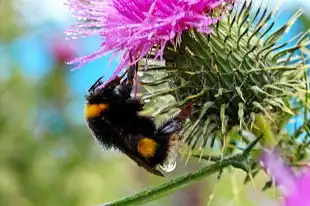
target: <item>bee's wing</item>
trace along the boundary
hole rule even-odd
[[[146,160],[140,158],[136,155],[131,154],[126,152],[124,152],[125,154],[138,164],[138,166],[140,166],[144,168],[149,172],[155,175],[162,176],[164,176],[161,172],[154,167],[153,167],[146,162]]]
[[[193,103],[189,103],[183,108],[182,109],[178,115],[179,116],[173,117],[175,118],[170,119],[165,122],[159,127],[158,126],[157,132],[156,130],[157,135],[172,135],[173,133],[181,131],[183,127],[182,126],[183,121],[190,115],[192,111],[192,107]]]

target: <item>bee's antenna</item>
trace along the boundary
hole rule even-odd
[[[88,92],[93,92],[98,86],[102,84],[102,82],[101,81],[104,76],[102,76],[89,88]]]

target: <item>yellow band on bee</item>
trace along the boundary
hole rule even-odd
[[[157,146],[157,144],[153,139],[147,138],[142,138],[138,143],[137,147],[138,151],[143,157],[148,158],[153,157],[155,154]]]
[[[101,115],[104,110],[108,109],[109,105],[107,104],[87,104],[84,111],[84,114],[87,119],[98,117]]]

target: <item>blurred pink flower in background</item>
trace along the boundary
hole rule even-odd
[[[225,3],[230,3],[234,0],[67,0],[67,4],[72,11],[74,16],[78,19],[78,23],[66,32],[72,38],[78,38],[96,35],[102,37],[102,43],[100,48],[95,52],[87,56],[74,59],[70,64],[79,63],[79,67],[91,60],[101,57],[109,52],[113,52],[113,56],[123,51],[119,65],[114,74],[116,75],[127,65],[131,63],[130,58],[131,53],[137,62],[149,52],[152,47],[156,45],[160,47],[156,50],[156,57],[162,57],[164,47],[168,41],[179,41],[183,31],[188,29],[193,28],[200,32],[207,33],[211,32],[210,26],[215,23],[221,18],[220,16],[212,17],[211,14],[212,9],[219,8],[224,8]]]
[[[75,47],[73,43],[69,41],[65,41],[63,38],[59,37],[53,37],[49,40],[52,53],[56,61],[60,63],[65,63],[71,60],[76,57]]]
[[[265,151],[262,156],[262,162],[263,166],[271,175],[275,180],[277,185],[282,192],[283,196],[283,201],[282,206],[310,206],[310,170],[309,168],[303,173],[297,176],[293,172],[283,161],[276,153],[266,150]]]

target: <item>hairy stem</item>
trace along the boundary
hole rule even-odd
[[[146,190],[119,200],[101,205],[102,206],[110,206],[141,205],[159,198],[174,192],[175,191],[187,186],[192,183],[199,181],[201,179],[220,171],[226,167],[231,165],[235,166],[240,163],[240,168],[244,167],[243,166],[242,160],[245,160],[247,154],[238,155],[225,159],[221,160],[213,164],[207,166],[197,171],[198,172],[189,173],[185,175],[169,181],[168,182],[153,188],[146,189]]]

